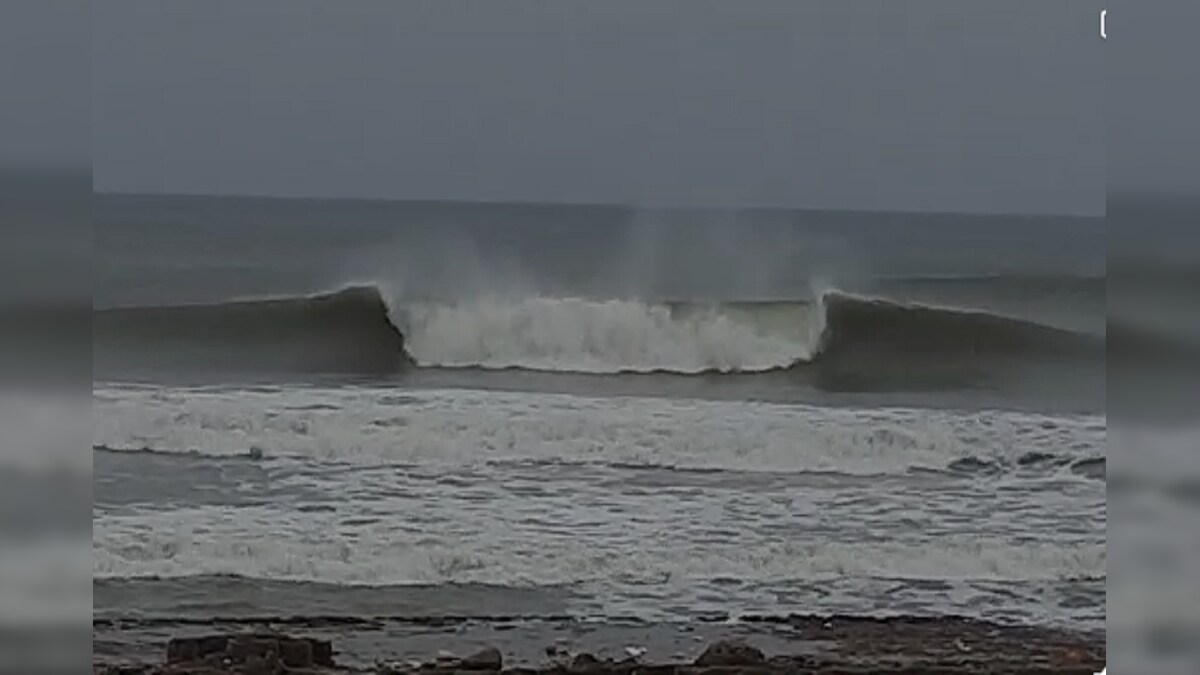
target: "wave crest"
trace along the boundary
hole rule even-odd
[[[592,373],[654,372],[695,373],[758,373],[796,368],[912,364],[953,359],[991,360],[1104,355],[1104,339],[987,312],[910,304],[831,291],[814,301],[724,302],[661,302],[538,297],[478,300],[458,303],[388,302],[375,286],[357,286],[322,295],[204,305],[104,310],[95,313],[96,370],[126,366],[376,374],[395,372],[408,366],[532,370]]]

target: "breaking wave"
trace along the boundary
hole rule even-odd
[[[1088,355],[1103,358],[1104,338],[981,311],[935,307],[829,291],[813,301],[721,302],[660,302],[538,297],[441,303],[389,303],[375,286],[358,286],[320,295],[199,305],[99,310],[94,315],[93,333],[97,370],[128,365],[346,373],[387,373],[410,367],[508,369],[587,373],[661,372],[684,373],[755,373],[827,365],[939,361],[951,359],[994,360]]]
[[[770,371],[813,359],[819,347],[821,320],[800,303],[742,304],[645,303],[641,301],[535,297],[511,301],[483,301],[459,304],[430,304],[402,306],[393,315],[408,339],[408,352],[420,366],[503,368],[595,373],[667,371],[681,373]]]

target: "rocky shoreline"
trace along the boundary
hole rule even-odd
[[[1105,668],[1105,637],[1046,628],[1004,625],[957,617],[894,617],[890,618],[793,616],[769,619],[792,630],[792,652],[767,656],[752,640],[734,639],[711,641],[694,658],[657,662],[646,657],[645,650],[631,644],[621,658],[603,658],[562,645],[547,646],[542,664],[509,663],[499,648],[465,649],[458,655],[443,652],[405,661],[382,661],[368,668],[338,665],[336,643],[327,639],[281,633],[262,627],[250,630],[171,638],[167,643],[163,662],[150,664],[95,664],[96,675],[216,675],[228,673],[259,675],[355,673],[431,675],[492,672],[537,675],[739,675],[787,673],[858,675],[1042,674],[1091,675]]]

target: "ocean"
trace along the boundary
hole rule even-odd
[[[671,645],[687,626],[793,613],[959,615],[1026,624],[1104,630],[1106,591],[1106,250],[1103,218],[724,209],[99,195],[94,200],[93,415],[93,592],[98,656],[148,655],[167,630],[276,616],[356,627],[347,659],[368,662],[388,649],[359,629],[390,621],[392,642],[420,650],[429,617],[454,618],[453,631],[493,631],[496,617],[521,619],[524,629],[487,635],[531,645],[585,623],[597,649],[618,648],[641,626]]]

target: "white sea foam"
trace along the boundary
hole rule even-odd
[[[748,402],[586,397],[539,393],[333,388],[232,390],[115,386],[94,391],[93,444],[120,449],[151,448],[164,453],[200,453],[192,458],[97,455],[103,476],[93,522],[93,573],[96,578],[228,574],[258,578],[362,585],[471,583],[573,590],[580,599],[571,611],[662,616],[674,611],[812,611],[787,602],[820,601],[823,607],[859,608],[882,597],[910,611],[916,601],[943,607],[984,599],[1000,608],[1032,603],[978,588],[989,583],[1054,584],[1105,575],[1104,484],[1065,473],[975,477],[910,471],[915,467],[942,469],[960,457],[1012,462],[1032,451],[1094,457],[1104,451],[1103,417],[1056,417],[997,411],[821,408]],[[260,449],[262,462],[222,459]],[[912,580],[940,580],[930,589]]]
[[[819,311],[813,320],[802,304],[760,308],[754,313],[727,307],[675,307],[632,300],[593,301],[575,298],[530,297],[516,300],[483,300],[454,304],[404,305],[391,313],[406,337],[409,354],[422,366],[466,366],[598,373],[664,371],[691,373],[707,371],[750,372],[784,368],[815,356],[822,324]]]
[[[859,541],[809,541],[771,537],[768,530],[746,523],[720,537],[719,504],[686,504],[677,509],[635,517],[636,500],[630,500],[627,516],[587,525],[583,514],[597,515],[598,504],[586,498],[573,528],[554,536],[547,523],[565,512],[547,510],[540,524],[513,525],[520,506],[500,495],[491,506],[479,504],[457,515],[449,513],[468,504],[447,495],[444,507],[428,508],[417,514],[447,516],[447,522],[416,527],[419,517],[399,510],[371,523],[348,528],[345,512],[302,513],[274,508],[198,507],[100,518],[95,525],[93,566],[96,577],[156,576],[173,577],[207,574],[236,574],[261,578],[371,585],[400,584],[479,583],[523,587],[598,582],[675,587],[715,579],[735,579],[745,583],[823,580],[848,577],[907,579],[979,580],[1053,580],[1105,574],[1105,545],[1046,540],[1016,546],[1000,536],[981,537],[976,533],[949,534],[939,537],[903,536]],[[700,508],[689,525],[684,507]],[[764,523],[778,523],[775,513],[765,514]]]
[[[1103,455],[1106,432],[1103,416],[1053,417],[1019,412],[830,408],[737,401],[702,401],[475,391],[404,391],[369,388],[298,389],[285,391],[110,387],[94,391],[92,444],[115,449],[150,449],[166,452],[195,452],[217,456],[244,455],[256,448],[265,456],[375,464],[481,465],[499,461],[567,462],[769,472],[832,471],[855,474],[903,473],[914,468],[942,469],[957,459],[1011,462],[1030,452],[1082,458]]]

